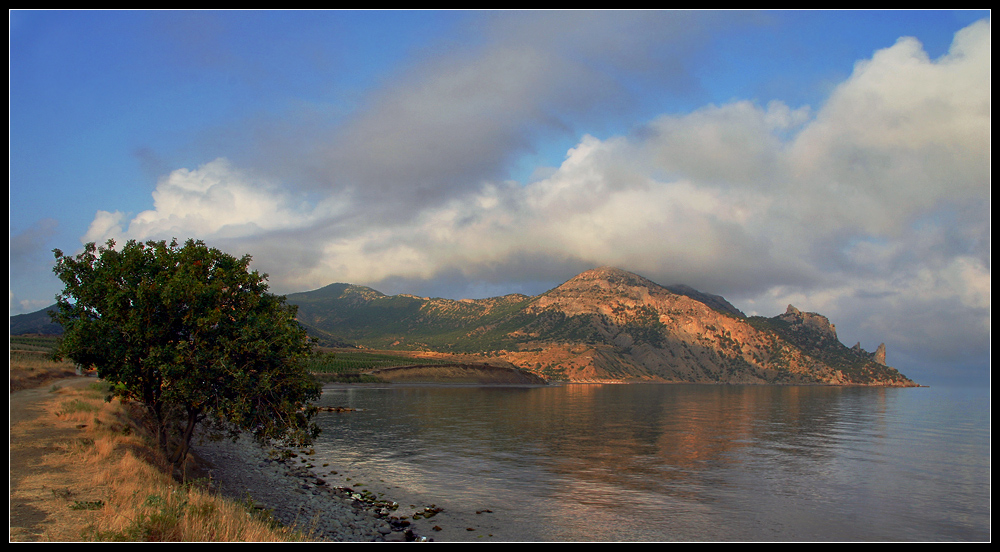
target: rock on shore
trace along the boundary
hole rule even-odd
[[[285,526],[296,526],[316,541],[354,542],[401,541],[426,540],[414,534],[403,522],[393,519],[394,507],[392,503],[379,501],[367,493],[359,493],[347,488],[330,486],[296,458],[284,460],[277,458],[250,439],[242,438],[234,444],[231,440],[212,441],[195,439],[193,447],[195,455],[201,460],[213,487],[225,496],[238,501],[252,500],[256,506],[271,511],[271,515]]]

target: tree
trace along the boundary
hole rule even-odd
[[[52,318],[64,326],[64,335],[57,354],[86,366],[96,366],[99,376],[109,383],[114,396],[141,404],[152,419],[158,443],[175,467],[184,463],[196,425],[203,423],[225,431],[233,438],[246,431],[262,442],[273,440],[288,446],[306,445],[319,434],[311,419],[317,410],[308,403],[320,396],[320,386],[306,370],[302,361],[311,352],[311,341],[295,320],[296,308],[285,304],[284,298],[267,292],[266,276],[249,270],[250,255],[239,259],[191,239],[181,248],[177,243],[129,241],[119,252],[111,239],[101,248],[90,242],[76,258],[55,250],[55,272],[66,287],[57,298],[58,311]]]

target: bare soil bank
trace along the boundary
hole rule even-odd
[[[372,371],[371,374],[393,383],[454,383],[488,385],[546,385],[545,380],[533,374],[519,370],[503,367],[475,364],[443,364],[439,365],[419,365],[388,368]]]

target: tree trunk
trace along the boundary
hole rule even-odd
[[[190,449],[190,444],[195,428],[202,418],[200,410],[195,410],[189,409],[187,413],[187,419],[183,430],[179,436],[179,441],[173,455],[169,459],[172,465],[176,468],[182,467]]]

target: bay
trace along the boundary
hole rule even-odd
[[[443,510],[434,517],[412,519],[416,531],[437,541],[984,541],[990,540],[989,390],[965,388],[865,388],[816,386],[618,385],[579,384],[537,387],[401,386],[350,386],[325,389],[320,405],[358,409],[347,413],[325,413],[318,419],[323,430],[312,464],[334,466],[321,476],[341,478],[330,483],[364,488],[400,503],[397,515],[409,517],[429,506]]]

